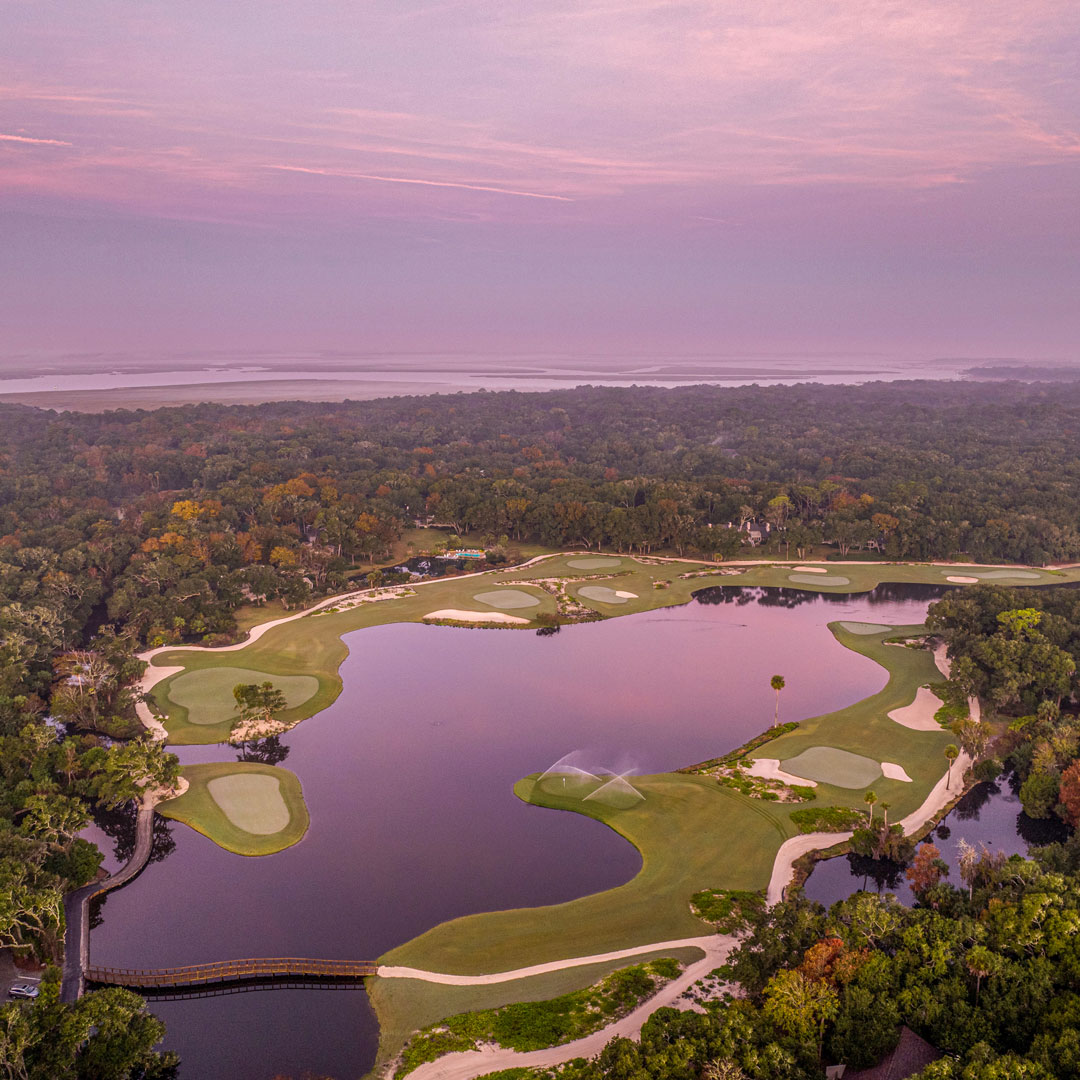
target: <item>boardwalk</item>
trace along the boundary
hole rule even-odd
[[[143,989],[195,987],[210,984],[237,982],[254,979],[296,977],[317,979],[355,980],[377,975],[378,964],[368,961],[352,961],[299,958],[254,958],[158,969],[88,968],[85,973],[86,982]]]
[[[66,921],[61,1001],[74,1002],[82,996],[85,986],[85,971],[89,963],[89,903],[92,898],[125,884],[138,875],[148,862],[152,847],[155,803],[145,799],[139,806],[136,827],[136,841],[133,853],[127,864],[105,880],[92,883],[66,896],[64,902]]]

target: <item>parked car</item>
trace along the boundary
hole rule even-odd
[[[38,985],[34,983],[24,982],[19,982],[12,985],[9,989],[8,993],[9,997],[29,999],[34,999],[38,997],[40,990]]]

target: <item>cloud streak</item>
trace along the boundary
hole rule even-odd
[[[73,143],[54,139],[36,138],[13,134],[0,133],[0,141],[39,145],[70,147]]]

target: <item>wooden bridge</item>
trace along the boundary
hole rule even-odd
[[[351,961],[296,958],[259,958],[217,962],[190,966],[153,969],[90,967],[85,970],[85,981],[103,985],[111,985],[145,989],[196,987],[211,984],[231,983],[249,980],[289,978],[354,980],[377,975],[378,964],[368,961]]]

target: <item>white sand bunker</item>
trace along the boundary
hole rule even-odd
[[[891,626],[883,624],[846,621],[841,621],[838,625],[847,632],[858,635],[866,635],[882,633],[893,629]]]
[[[527,625],[530,620],[500,612],[483,612],[454,609],[441,609],[422,616],[424,620],[432,619],[462,622],[514,624]]]
[[[947,582],[962,584],[974,584],[979,582],[979,578],[975,577],[950,575],[946,577]]]
[[[608,604],[625,604],[629,599],[636,598],[636,594],[620,590],[615,590],[601,586],[584,586],[578,590],[578,595],[593,601]]]
[[[206,785],[212,798],[232,824],[243,831],[256,835],[270,835],[279,832],[289,824],[291,815],[280,790],[280,782],[276,776],[259,773],[237,773],[211,779]]]
[[[811,780],[794,775],[783,770],[779,759],[765,758],[760,758],[753,761],[745,771],[751,775],[762,778],[777,780],[785,784],[802,786],[817,787],[816,781]]]
[[[473,599],[493,607],[511,610],[538,606],[540,602],[539,598],[527,592],[517,589],[501,589],[474,594]]]
[[[912,779],[901,765],[889,762],[882,762],[880,766],[882,774],[887,778],[904,782],[912,783]]]
[[[617,558],[598,556],[592,557],[584,557],[568,560],[567,565],[577,569],[584,569],[588,570],[595,569],[615,568],[621,565],[622,560]]]
[[[811,566],[797,566],[792,568],[796,572],[822,574],[827,574],[828,570],[824,568]]]
[[[909,729],[921,731],[939,731],[943,730],[934,717],[942,702],[932,690],[926,687],[919,687],[914,701],[909,705],[893,710],[887,714],[894,721]]]
[[[800,573],[791,573],[787,576],[791,582],[820,585],[848,585],[851,583],[849,578],[839,575],[829,575],[815,576],[814,574]]]

